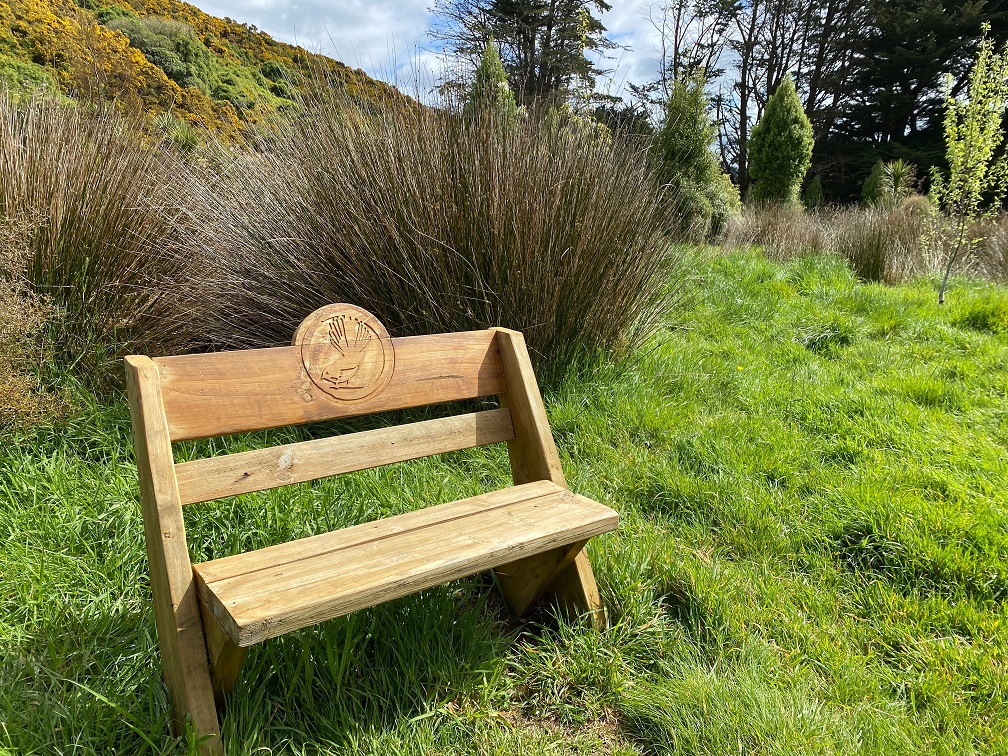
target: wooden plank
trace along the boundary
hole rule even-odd
[[[553,437],[523,336],[520,332],[496,328],[499,352],[506,383],[506,393],[501,396],[501,406],[511,409],[515,438],[508,445],[512,474],[516,484],[539,480],[548,480],[566,488],[566,483]],[[542,554],[502,566],[497,572],[502,593],[511,611],[522,617],[537,601],[549,595],[560,602],[563,609],[580,614],[591,614],[592,624],[601,629],[606,624],[601,601],[589,560],[583,550],[572,559],[569,550],[561,549],[551,554]],[[560,569],[552,572],[543,565],[556,564]]]
[[[495,329],[502,368],[505,378],[506,385],[500,397],[501,406],[510,409],[515,436],[508,446],[514,482],[518,484],[539,480],[549,480],[561,486],[566,484],[557,451],[528,354],[523,335],[518,332],[505,329]]]
[[[175,466],[182,504],[186,505],[315,479],[508,440],[514,437],[509,410],[495,409],[285,445],[181,463]]]
[[[501,507],[518,501],[550,495],[562,490],[547,480],[526,485],[510,487],[440,505],[420,509],[401,515],[384,518],[343,529],[193,565],[194,569],[203,582],[214,583],[309,558],[332,551],[337,551],[347,543],[387,539],[405,531],[421,529],[454,519],[459,520],[477,512]]]
[[[224,630],[208,608],[201,600],[200,606],[211,674],[214,698],[218,708],[223,708],[225,698],[232,690],[240,673],[248,650],[238,646]]]
[[[342,401],[319,389],[305,370],[300,346],[155,358],[160,371],[162,392],[171,438],[176,441],[334,419],[502,393],[504,384],[494,330],[391,339],[394,350],[394,371],[383,390],[355,401]]]
[[[187,548],[182,510],[175,477],[171,444],[159,386],[158,369],[148,357],[125,357],[128,389],[156,626],[164,675],[173,699],[175,732],[181,735],[187,714],[199,736],[210,736],[200,747],[200,754],[223,754],[194,577]]]
[[[234,557],[229,564],[209,563],[195,567],[207,605],[241,647],[302,627],[487,569],[520,558],[583,540],[616,527],[618,516],[610,509],[553,485],[540,483],[488,494]]]

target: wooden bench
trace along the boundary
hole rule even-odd
[[[583,548],[588,539],[618,526],[614,510],[568,491],[522,334],[502,329],[392,339],[374,315],[350,305],[328,305],[302,322],[291,347],[154,358],[133,355],[125,359],[155,616],[164,676],[174,699],[176,732],[187,719],[204,740],[201,753],[222,753],[216,706],[234,685],[248,646],[324,620],[492,568],[509,609],[520,617],[545,598],[604,623],[594,576]],[[320,535],[193,565],[187,548],[182,506],[497,442],[506,442],[515,486]],[[499,408],[175,464],[171,443],[494,395],[499,396]]]

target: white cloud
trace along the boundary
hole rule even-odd
[[[349,0],[339,3],[315,1],[288,3],[275,0],[197,0],[195,4],[210,14],[252,24],[279,40],[297,44],[332,57],[386,81],[395,80],[410,89],[419,72],[420,82],[429,83],[439,64],[427,35],[430,0]],[[599,88],[619,95],[627,82],[641,83],[653,77],[657,67],[657,36],[647,19],[648,0],[634,0],[626,3],[615,2],[613,9],[600,17],[613,41],[630,49],[610,51],[613,60],[603,62],[602,68],[614,68],[610,82],[599,81]]]

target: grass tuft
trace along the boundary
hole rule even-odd
[[[177,352],[188,346],[187,313],[180,306],[178,282],[183,263],[167,255],[168,241],[179,230],[176,223],[178,196],[173,190],[174,162],[167,152],[147,142],[136,120],[121,115],[111,106],[85,106],[58,102],[41,93],[16,103],[8,93],[0,93],[0,218],[30,222],[23,275],[31,294],[52,303],[60,315],[49,320],[53,352],[62,367],[73,366],[77,374],[100,383],[114,361],[116,376],[120,372],[116,356],[128,351]]]

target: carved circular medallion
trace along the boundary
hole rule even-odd
[[[300,348],[302,364],[308,376],[317,387],[334,399],[351,402],[363,400],[383,390],[391,378],[394,367],[394,350],[388,332],[374,315],[358,307],[347,304],[332,304],[319,309],[306,318],[299,327],[294,341]]]

